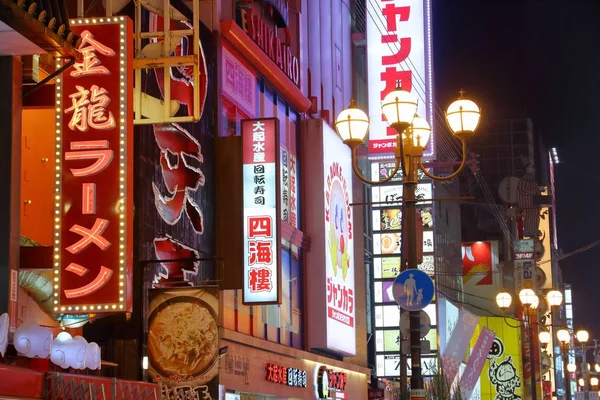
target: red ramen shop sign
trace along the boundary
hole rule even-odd
[[[276,35],[276,27],[270,25],[263,20],[261,16],[254,13],[249,9],[241,8],[240,11],[241,21],[240,21],[242,29],[292,81],[297,86],[299,86],[299,60],[292,53],[291,47],[280,40],[279,36]]]
[[[296,368],[285,367],[277,364],[269,363],[266,367],[267,373],[266,380],[270,382],[277,383],[288,386],[305,388],[307,384],[307,372]]]
[[[127,288],[131,282],[128,277],[131,270],[132,230],[132,153],[131,98],[132,84],[130,63],[132,58],[131,39],[132,35],[131,22],[122,16],[114,18],[72,23],[72,30],[82,38],[78,49],[82,55],[82,60],[76,63],[56,81],[56,139],[55,143],[56,161],[54,222],[54,265],[55,275],[53,303],[54,311],[60,313],[123,312],[132,310]]]

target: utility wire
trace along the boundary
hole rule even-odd
[[[600,176],[596,175],[585,170],[574,166],[561,160],[559,164],[560,165],[564,165],[569,168],[575,171],[585,175],[593,179],[600,180]]]

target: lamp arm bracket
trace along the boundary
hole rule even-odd
[[[364,177],[359,169],[357,165],[356,158],[357,160],[356,154],[357,146],[352,146],[352,165],[354,173],[362,182],[372,185],[376,185],[386,183],[390,181],[396,174],[400,168],[401,163],[400,159],[396,159],[394,170],[385,178],[381,180],[377,181],[370,180]]]
[[[438,176],[431,173],[427,171],[422,162],[422,158],[418,160],[418,165],[421,170],[425,175],[434,180],[443,181],[447,181],[452,179],[456,177],[465,168],[466,164],[467,154],[466,141],[461,138],[462,146],[462,158],[461,163],[459,167],[456,171],[451,174],[447,176]]]
[[[526,321],[522,321],[517,319],[518,322],[519,320],[519,323],[515,324],[517,325],[511,324],[509,321],[514,318],[508,318],[505,316],[503,316],[505,322],[509,327],[514,328],[519,328],[523,327],[526,323]]]

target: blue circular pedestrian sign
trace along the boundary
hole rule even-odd
[[[434,285],[432,279],[423,271],[416,269],[408,269],[399,273],[394,282],[392,288],[392,293],[397,304],[403,309],[409,311],[418,311],[423,309],[432,302],[434,295]]]

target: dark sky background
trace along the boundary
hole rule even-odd
[[[434,58],[437,100],[442,109],[453,100],[459,88],[464,88],[469,96],[483,107],[485,119],[531,117],[536,127],[541,133],[546,146],[557,148],[561,163],[556,166],[556,187],[558,230],[558,244],[563,253],[568,253],[600,239],[600,0],[541,1],[521,0],[433,0]],[[600,245],[592,249],[564,259],[560,263],[565,281],[573,284],[575,328],[588,328],[591,338],[600,338]]]

